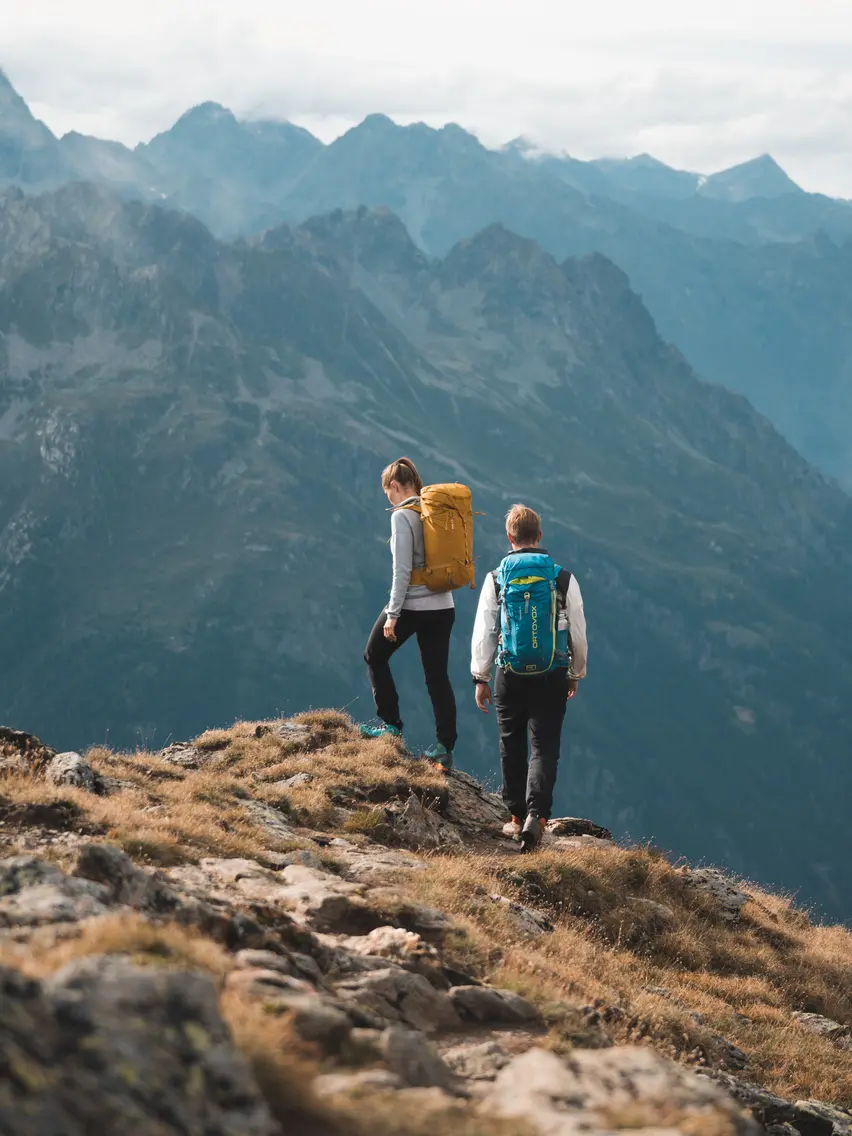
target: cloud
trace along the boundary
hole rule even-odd
[[[674,165],[709,172],[768,150],[806,187],[852,197],[852,84],[846,63],[852,51],[852,9],[831,0],[771,4],[764,0],[718,0],[711,6],[661,0],[601,0],[583,10],[562,0],[407,0],[315,0],[299,9],[267,0],[149,0],[130,11],[102,0],[78,0],[71,8],[58,0],[33,0],[0,14],[1,62],[35,112],[58,133],[73,129],[134,143],[166,128],[188,107],[211,98],[246,116],[290,117],[328,139],[375,110],[401,121],[459,122],[493,145],[523,133],[541,145],[586,157],[650,152]]]

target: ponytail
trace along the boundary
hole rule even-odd
[[[413,462],[405,457],[401,457],[386,467],[382,474],[381,480],[383,489],[387,490],[394,481],[402,487],[411,488],[413,495],[420,495],[422,488],[422,481]]]

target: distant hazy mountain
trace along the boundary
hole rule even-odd
[[[677,345],[701,373],[747,395],[812,462],[852,486],[852,320],[846,283],[852,227],[851,204],[802,191],[768,155],[707,178],[668,167],[648,155],[590,162],[544,155],[522,139],[496,152],[459,127],[397,126],[386,116],[373,115],[328,146],[290,123],[240,122],[229,110],[210,102],[187,112],[172,128],[135,150],[71,134],[57,143],[5,83],[3,129],[17,139],[4,164],[8,177],[31,188],[69,180],[92,180],[145,200],[161,201],[196,215],[219,236],[249,235],[335,209],[386,206],[397,211],[420,248],[441,257],[459,241],[496,222],[537,241],[559,258],[599,250],[625,270],[649,307],[665,337]]]
[[[696,190],[702,196],[736,203],[755,198],[769,199],[804,193],[769,154],[765,154],[760,157],[715,174],[703,180]]]
[[[64,179],[66,172],[56,139],[46,125],[32,115],[23,99],[17,93],[2,70],[0,70],[0,184],[10,182],[27,186],[42,186],[56,183]]]
[[[560,264],[535,244],[495,225],[432,261],[388,211],[337,212],[296,229],[278,228],[253,245],[218,243],[197,220],[74,185],[38,199],[10,190],[0,202],[0,637],[0,718],[67,744],[157,742],[236,717],[352,700],[356,715],[370,712],[360,653],[389,581],[388,521],[377,473],[400,450],[418,459],[428,479],[458,478],[472,484],[480,510],[476,542],[483,570],[502,554],[501,516],[519,498],[543,509],[548,543],[582,577],[591,632],[591,672],[571,716],[572,752],[561,778],[559,807],[796,889],[840,916],[851,911],[849,828],[852,654],[852,502],[803,462],[743,398],[698,380],[680,354],[664,343],[623,273],[598,254]],[[453,665],[463,709],[459,761],[479,773],[495,769],[492,724],[470,709],[467,646],[475,597],[461,593]],[[413,652],[399,669],[411,743],[430,740],[421,680]]]

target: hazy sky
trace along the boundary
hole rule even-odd
[[[130,4],[101,0],[0,0],[0,63],[33,109],[57,134],[74,129],[134,144],[167,127],[189,106],[211,98],[246,116],[290,117],[328,140],[372,111],[383,111],[398,121],[459,122],[493,145],[523,133],[542,145],[584,157],[650,152],[674,165],[709,172],[768,150],[807,188],[852,197],[852,5],[849,0],[475,0],[151,0]]]

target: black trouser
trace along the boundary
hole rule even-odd
[[[566,710],[568,687],[568,669],[561,668],[542,676],[532,677],[520,676],[498,669],[495,681],[494,698],[499,730],[503,800],[512,815],[523,820],[529,813],[544,819],[550,818],[560,750],[561,731]],[[532,751],[528,757],[528,740]]]
[[[384,635],[386,613],[382,613],[372,629],[364,655],[367,664],[378,717],[385,722],[402,729],[397,691],[390,668],[390,658],[411,636],[416,635],[427,687],[434,711],[437,740],[452,752],[457,739],[456,703],[448,672],[450,638],[455,618],[454,608],[434,610],[402,610],[396,625],[396,641],[387,640]]]

